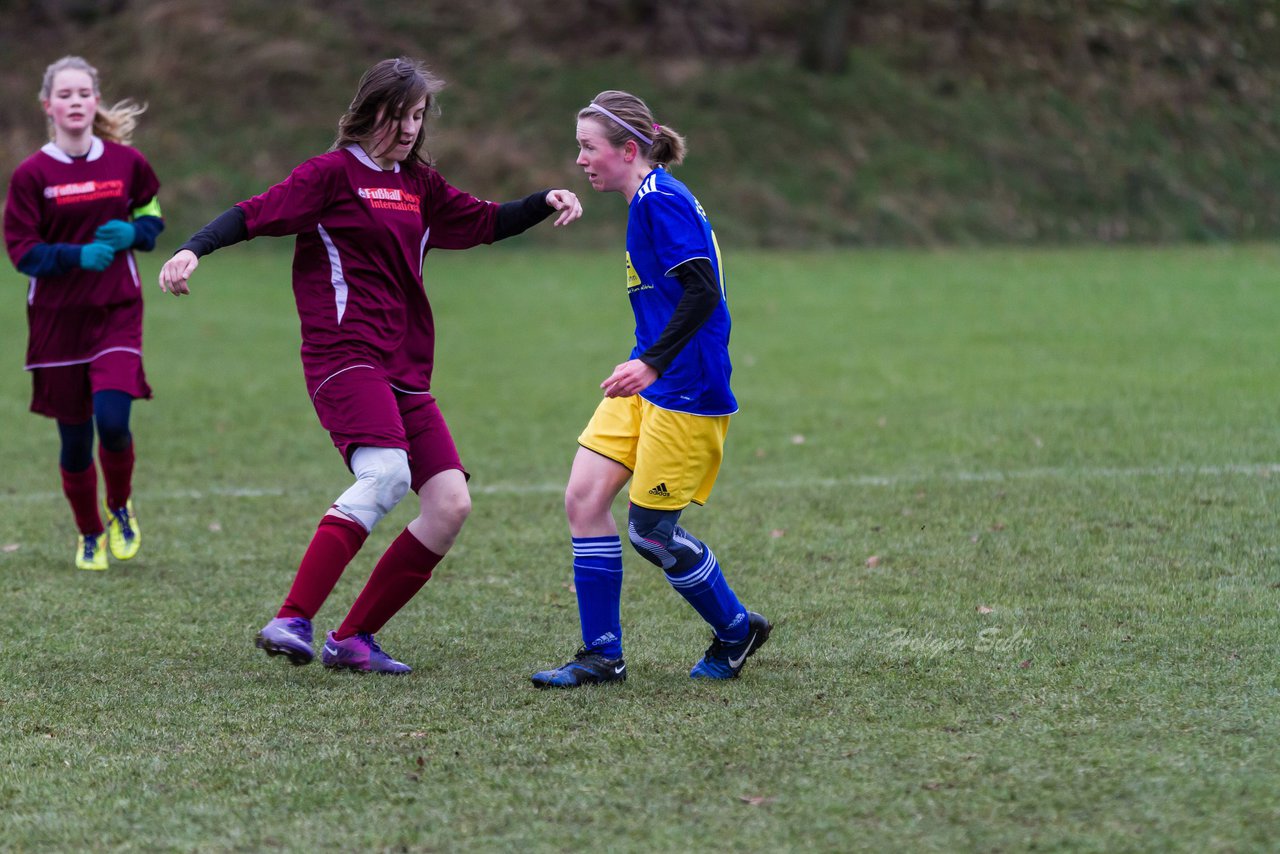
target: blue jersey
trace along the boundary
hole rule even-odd
[[[685,290],[671,272],[680,265],[696,258],[709,260],[720,288],[721,301],[711,316],[677,355],[660,378],[640,395],[660,408],[706,416],[728,415],[737,411],[737,403],[730,386],[731,365],[728,350],[731,325],[718,246],[706,213],[687,187],[660,167],[648,174],[630,204],[626,243],[627,257],[627,289],[636,321],[636,344],[630,358],[638,358],[657,340],[668,325]]]

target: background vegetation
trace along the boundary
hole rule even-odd
[[[661,120],[689,134],[693,151],[683,173],[713,215],[728,245],[805,246],[998,242],[1161,241],[1271,238],[1280,230],[1280,0],[577,0],[496,0],[480,4],[153,0],[0,0],[0,181],[43,140],[43,120],[33,98],[44,65],[66,52],[82,53],[102,69],[108,99],[135,96],[152,104],[137,140],[165,181],[164,202],[176,240],[230,204],[275,182],[302,159],[324,149],[364,67],[400,52],[426,59],[450,84],[431,148],[445,177],[485,198],[506,199],[549,184],[586,189],[574,164],[573,115],[599,89],[628,88],[648,97]],[[609,227],[594,216],[558,241],[590,245]]]
[[[0,180],[44,139],[33,93],[44,65],[66,52],[84,53],[104,70],[108,99],[132,94],[152,103],[137,142],[162,173],[169,244],[326,146],[362,69],[397,52],[424,57],[451,83],[431,147],[448,179],[490,199],[560,183],[582,189],[589,216],[569,230],[427,259],[427,283],[441,329],[436,388],[473,475],[474,516],[437,576],[379,637],[416,670],[408,679],[359,679],[265,659],[251,637],[279,603],[321,510],[348,482],[300,383],[287,241],[262,241],[207,260],[186,300],[160,297],[153,282],[163,251],[139,258],[147,302],[147,367],[157,398],[134,409],[143,554],[100,575],[71,569],[73,533],[56,477],[54,427],[28,413],[20,274],[0,308],[0,418],[7,444],[0,510],[0,848],[17,850],[1272,851],[1280,833],[1275,518],[1280,486],[1276,273],[1280,230],[1280,10],[1276,2],[595,0],[465,3],[0,0]],[[573,113],[604,87],[635,88],[694,143],[684,174],[710,210],[726,253],[735,326],[735,389],[741,402],[714,500],[685,521],[715,546],[743,599],[775,620],[776,634],[735,684],[702,685],[686,679],[707,633],[654,570],[628,551],[624,601],[630,681],[598,691],[537,693],[526,676],[571,654],[577,633],[560,490],[600,376],[625,353],[631,317],[616,288],[623,216],[617,199],[591,198],[573,162]],[[337,624],[380,552],[413,512],[404,504],[372,536],[317,619],[321,631]],[[874,244],[1060,243],[1214,241],[1212,246],[866,248]]]

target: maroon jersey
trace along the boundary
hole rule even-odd
[[[9,187],[4,219],[4,236],[9,255],[15,265],[38,243],[93,243],[95,229],[112,219],[129,221],[132,211],[152,201],[159,188],[159,180],[142,154],[135,149],[94,137],[87,156],[74,159],[51,143],[22,162],[15,171]],[[141,354],[143,313],[140,281],[132,250],[119,251],[105,272],[76,269],[60,275],[29,280],[27,369],[86,363],[106,352],[122,350]]]
[[[393,170],[382,170],[360,147],[354,145],[304,161],[285,180],[241,204],[249,237],[297,234],[293,268],[293,286],[301,327],[301,354],[309,393],[313,396],[322,383],[340,371],[361,366],[381,368],[396,390],[412,393],[429,392],[434,354],[435,333],[431,309],[424,290],[422,272],[425,255],[431,248],[462,249],[493,241],[498,206],[454,189],[435,170],[420,164],[397,164]]]

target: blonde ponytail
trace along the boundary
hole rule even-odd
[[[147,108],[146,103],[140,104],[132,99],[123,99],[107,109],[99,105],[94,120],[94,133],[98,136],[123,145],[131,145],[133,133],[138,123],[138,118]]]

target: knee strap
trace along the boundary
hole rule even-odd
[[[354,519],[369,531],[396,506],[409,490],[411,477],[406,450],[365,446],[357,449],[351,456],[352,469],[357,481],[335,501],[333,506],[344,514]]]
[[[653,510],[631,504],[628,513],[628,532],[631,543],[639,554],[668,573],[674,571],[678,574],[696,565],[702,558],[705,548],[704,544],[676,524],[682,511]]]

